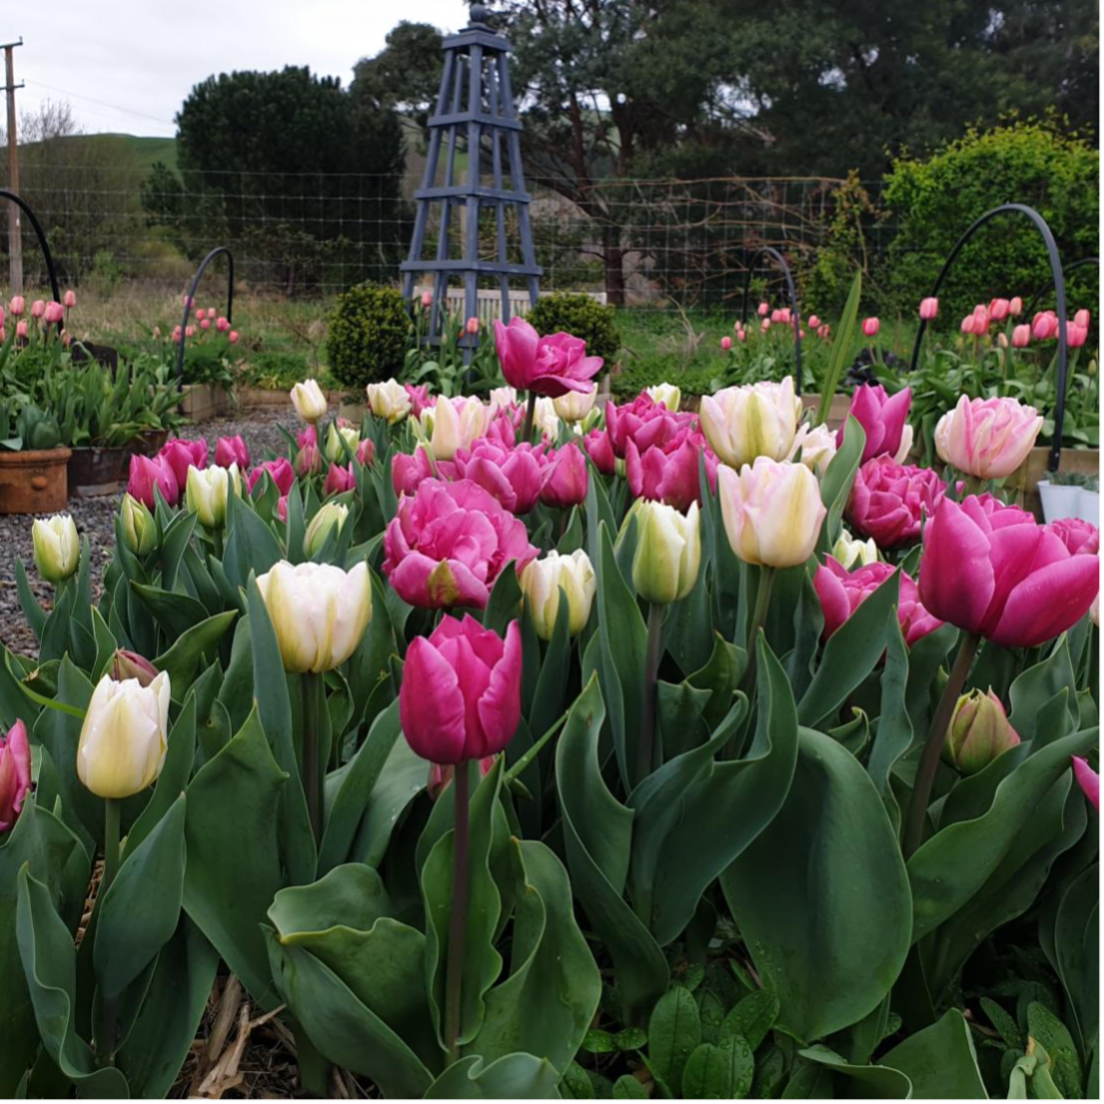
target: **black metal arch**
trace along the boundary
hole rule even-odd
[[[801,325],[801,318],[795,284],[790,267],[781,253],[773,247],[765,246],[758,249],[749,263],[745,273],[741,311],[741,325],[746,324],[749,293],[751,278],[760,257],[767,256],[774,260],[780,268],[784,277],[790,302],[795,343],[795,379],[797,396],[802,394]]]
[[[182,386],[185,350],[186,332],[190,312],[199,283],[208,265],[220,254],[226,254],[228,262],[228,291],[226,320],[232,323],[232,315],[234,284],[234,262],[232,254],[228,247],[220,246],[210,251],[201,262],[192,281],[189,291],[185,298],[179,345],[178,346],[176,372],[178,379],[178,386]]]
[[[37,237],[46,262],[47,269],[54,301],[61,303],[61,294],[54,261],[46,237],[38,220],[30,206],[18,195],[6,189],[0,189],[0,197],[5,198],[15,203],[27,216]]]
[[[1007,203],[992,209],[978,218],[957,241],[947,258],[928,296],[936,298],[947,274],[965,245],[979,228],[1001,214],[1018,213],[1028,217],[1036,227],[1046,246],[1056,294],[1059,331],[1057,398],[1055,416],[1054,437],[1048,461],[1048,470],[1057,472],[1060,462],[1062,431],[1064,418],[1068,362],[1068,343],[1066,289],[1057,243],[1046,221],[1034,208],[1018,203]],[[916,371],[927,320],[921,319],[914,344],[909,371]]]

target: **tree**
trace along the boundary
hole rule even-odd
[[[403,20],[387,35],[384,49],[372,57],[363,58],[354,65],[354,77],[349,93],[359,102],[375,109],[398,110],[424,128],[435,106],[443,68],[441,31],[429,24],[408,22]]]

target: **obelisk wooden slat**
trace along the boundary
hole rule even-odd
[[[479,3],[472,5],[470,25],[443,41],[444,65],[435,114],[429,119],[429,141],[423,186],[413,194],[417,205],[409,258],[400,266],[404,274],[404,295],[409,301],[421,273],[432,278],[434,296],[424,340],[440,344],[448,319],[446,296],[450,281],[462,281],[465,295],[464,319],[478,316],[477,294],[480,277],[497,277],[501,298],[501,318],[510,320],[510,277],[526,279],[531,305],[537,301],[541,269],[536,263],[529,212],[530,195],[525,188],[520,145],[521,125],[513,99],[509,70],[509,42],[487,25],[487,9]],[[480,259],[480,212],[494,208],[494,259]],[[516,210],[521,263],[511,262],[508,249],[508,210]],[[457,236],[460,256],[452,256],[452,208],[464,209],[463,232]],[[427,260],[425,254],[433,210],[438,212],[435,256]],[[457,151],[462,142],[468,153],[467,174],[457,173]],[[479,335],[463,335],[466,360],[479,342]],[[443,155],[443,183],[437,183]],[[492,183],[483,183],[485,166]]]

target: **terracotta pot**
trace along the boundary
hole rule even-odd
[[[65,447],[51,450],[34,450],[15,452],[0,451],[0,514],[28,514],[55,513],[65,509],[67,501],[67,463],[72,451]]]
[[[126,447],[104,448],[85,447],[73,449],[67,465],[69,494],[85,497],[118,493],[125,485],[127,480],[131,450]]]

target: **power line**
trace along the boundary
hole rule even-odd
[[[53,92],[72,97],[129,115],[158,123],[162,125],[175,126],[174,122],[140,112],[69,90],[60,88],[35,79],[25,78],[26,83],[38,86]]]

